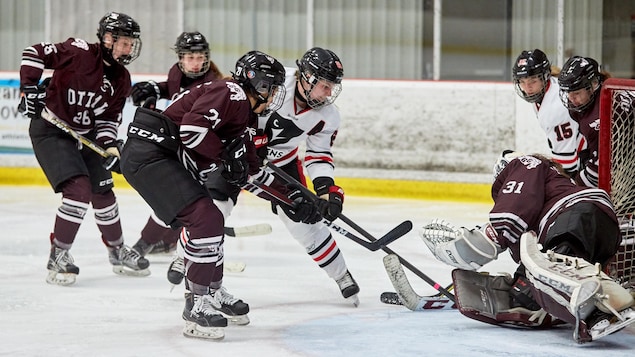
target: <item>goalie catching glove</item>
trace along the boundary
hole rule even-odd
[[[462,227],[458,229],[446,222],[442,221],[434,221],[421,229],[420,235],[424,242],[437,259],[452,266],[463,269],[473,271],[478,269],[487,263],[497,258],[498,254],[504,250],[496,243],[497,233],[489,223],[479,228],[469,229]]]
[[[316,195],[320,198],[317,203],[318,204],[318,208],[322,216],[327,220],[333,222],[341,213],[343,208],[344,192],[342,188],[334,184],[334,179],[327,177],[318,177],[313,182],[316,193]]]

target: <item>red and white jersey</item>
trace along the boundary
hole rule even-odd
[[[539,123],[546,135],[553,159],[562,165],[565,171],[570,174],[579,170],[579,152],[587,147],[586,141],[583,135],[579,134],[579,124],[573,119],[572,119],[567,108],[563,105],[559,96],[559,86],[556,78],[551,77],[544,96],[542,102],[539,104],[534,103],[533,107]]]
[[[286,77],[285,81],[286,95],[282,107],[268,117],[259,117],[258,129],[263,130],[268,139],[267,152],[267,160],[278,166],[283,166],[297,159],[301,144],[306,143],[306,149],[304,161],[308,176],[314,179],[318,177],[328,177],[333,178],[334,166],[331,150],[339,128],[341,118],[338,109],[333,105],[328,105],[316,110],[309,107],[300,110],[296,107],[295,96],[297,81],[295,75],[297,68],[286,68]]]

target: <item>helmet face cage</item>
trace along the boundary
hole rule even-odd
[[[509,162],[518,157],[523,155],[522,153],[511,150],[504,150],[499,158],[498,158],[493,167],[493,174],[494,182],[498,176],[504,169],[509,163]]]
[[[126,14],[114,12],[111,12],[107,14],[100,20],[97,35],[107,55],[112,58],[112,48],[108,48],[104,46],[104,38],[106,33],[110,33],[113,39],[112,47],[113,47],[119,38],[120,37],[128,37],[134,40],[131,51],[128,55],[120,56],[117,60],[120,64],[125,65],[129,64],[139,57],[142,45],[140,37],[140,27],[136,21]]]
[[[210,55],[209,44],[203,35],[199,32],[183,32],[177,39],[174,49],[179,58],[178,66],[185,76],[192,78],[196,78],[206,74],[210,67]],[[185,56],[191,54],[195,54],[200,53],[205,57],[199,69],[193,70],[188,67],[184,62],[186,61]]]
[[[285,76],[285,70],[282,64],[274,58],[260,51],[250,51],[242,57],[236,63],[235,71],[232,75],[233,79],[241,85],[245,89],[253,94],[256,98],[257,102],[256,107],[261,104],[269,102],[266,109],[259,115],[267,115],[277,110],[282,106],[286,92],[284,84]]]
[[[298,68],[303,82],[301,85],[308,104],[311,108],[316,109],[332,104],[337,98],[341,92],[342,88],[341,83],[343,76],[343,67],[339,58],[334,52],[322,48],[316,47],[307,51],[300,60],[297,61]],[[317,89],[319,84],[330,88],[330,94],[325,96],[314,93],[321,90]]]
[[[598,63],[594,59],[577,56],[573,56],[564,65],[560,73],[558,80],[560,88],[560,98],[563,104],[566,108],[577,112],[581,112],[585,110],[593,104],[596,94],[600,87],[593,88],[594,83],[599,83],[600,79]],[[585,103],[577,105],[571,102],[569,98],[569,93],[580,90],[586,90],[589,98]]]
[[[541,102],[545,94],[548,82],[551,76],[550,69],[550,63],[546,55],[539,48],[532,51],[523,51],[516,60],[512,69],[512,72],[514,87],[517,94],[526,101],[532,103]],[[521,87],[520,84],[521,79],[526,78],[531,78],[533,77],[537,78],[542,81],[542,87],[540,91],[531,95],[526,93]]]

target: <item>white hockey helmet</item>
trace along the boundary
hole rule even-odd
[[[498,176],[509,163],[511,161],[515,158],[525,155],[523,153],[508,149],[503,151],[500,157],[498,158],[493,167],[493,176],[495,181]]]

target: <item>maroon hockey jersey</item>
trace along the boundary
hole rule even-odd
[[[587,143],[587,148],[589,152],[589,157],[587,161],[583,163],[575,179],[578,184],[590,187],[597,187],[598,183],[599,135],[600,123],[599,108],[600,110],[599,88],[593,105],[587,110],[582,113],[573,111],[569,111],[570,115],[579,125],[579,130],[586,139]]]
[[[512,160],[498,175],[492,187],[492,197],[495,203],[489,215],[490,222],[498,234],[498,243],[501,247],[510,249],[513,259],[519,261],[519,248],[520,236],[527,231],[535,231],[541,244],[545,241],[547,231],[558,215],[568,210],[575,204],[581,202],[588,202],[594,204],[617,222],[612,203],[607,193],[601,189],[578,186],[569,178],[559,173],[557,169],[548,160],[529,155]]]
[[[242,88],[236,83],[230,80],[220,80],[205,83],[183,92],[177,96],[165,110],[163,114],[176,123],[179,128],[180,139],[184,148],[181,159],[183,163],[187,168],[200,176],[218,168],[220,164],[220,158],[226,145],[235,138],[243,136],[246,147],[251,174],[258,172],[260,166],[251,137],[251,130],[256,124],[257,116],[252,112],[249,100]]]
[[[131,90],[130,74],[124,66],[117,63],[110,66],[105,65],[99,43],[90,44],[81,39],[71,38],[61,43],[41,43],[30,46],[23,51],[20,72],[20,86],[37,85],[45,68],[55,70],[46,92],[46,107],[56,116],[82,135],[95,129],[97,141],[101,143],[116,139],[118,127],[121,122],[121,115],[125,101]]]
[[[214,71],[210,70],[200,77],[194,78],[190,78],[184,75],[176,62],[169,70],[167,81],[158,83],[157,84],[160,90],[161,98],[172,100],[177,94],[186,89],[192,88],[200,84],[219,79]]]

